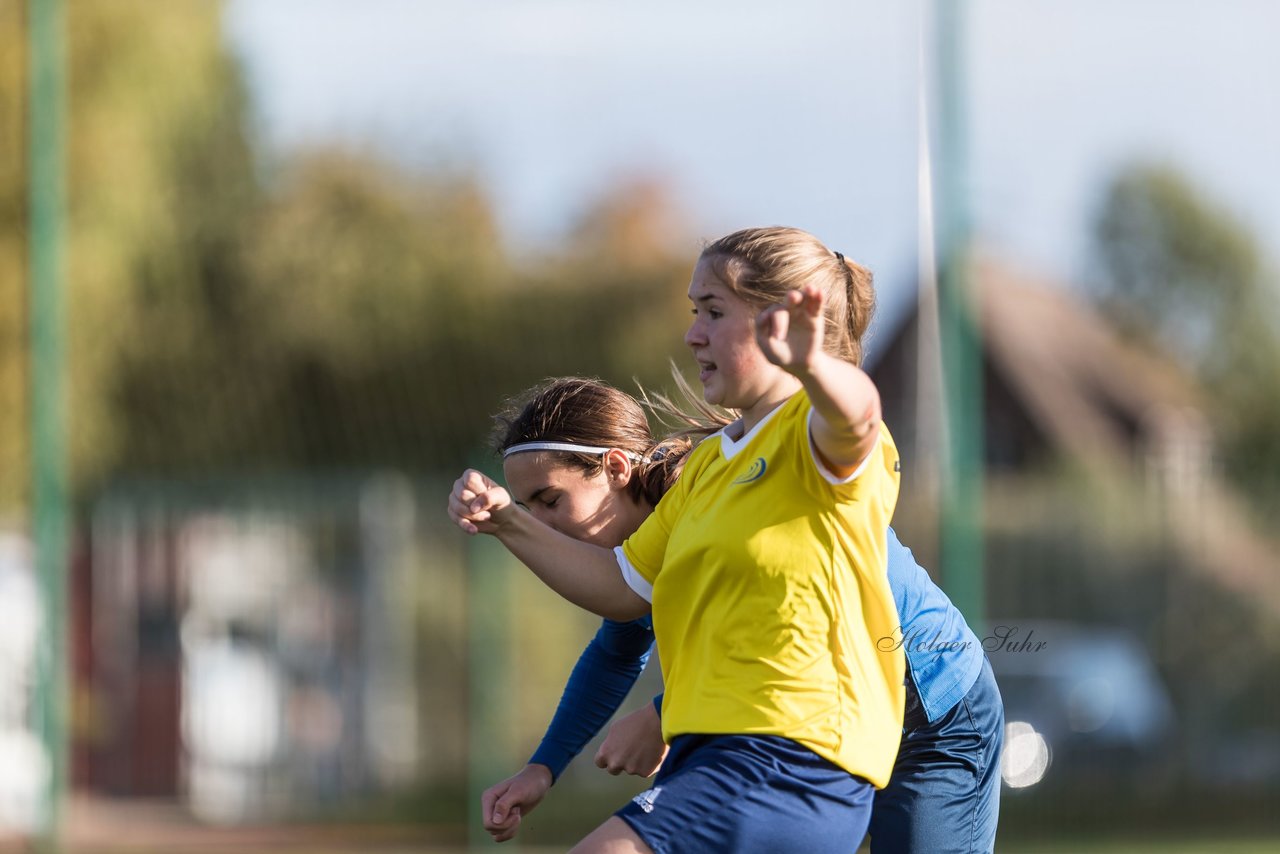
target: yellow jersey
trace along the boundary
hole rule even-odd
[[[900,648],[880,652],[876,640],[893,635],[899,621],[887,574],[886,534],[899,491],[898,456],[891,436],[882,423],[876,447],[850,478],[838,479],[823,467],[810,438],[811,403],[801,390],[735,442],[721,430],[695,447],[680,477],[642,526],[616,550],[627,583],[652,601],[654,630],[666,686],[661,721],[666,741],[680,734],[770,734],[792,738],[830,761],[882,788],[887,783],[897,752],[903,718],[905,658]]]

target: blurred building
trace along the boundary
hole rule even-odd
[[[77,620],[77,634],[91,650],[78,678],[78,784],[98,793],[181,799],[203,820],[230,823],[305,814],[417,780],[421,755],[417,672],[416,498],[402,479],[383,477],[347,483],[318,481],[285,485],[242,482],[137,484],[108,491],[94,510],[85,564],[75,586],[89,601]]]
[[[1071,287],[1026,273],[987,258],[972,267],[982,353],[984,466],[989,526],[1005,524],[1031,492],[1070,482],[1126,490],[1126,497],[1163,516],[1160,525],[1192,565],[1214,583],[1256,599],[1280,615],[1280,548],[1251,521],[1245,501],[1222,479],[1214,463],[1214,440],[1199,389],[1172,357],[1128,336],[1076,296]],[[904,458],[904,487],[899,506],[912,523],[935,505],[942,421],[937,323],[927,303],[917,305],[889,336],[869,370],[881,390],[886,422],[891,425]]]
[[[1122,766],[1152,768],[1154,775],[1280,785],[1280,736],[1265,710],[1275,699],[1268,675],[1280,661],[1275,629],[1280,623],[1280,544],[1215,464],[1213,431],[1200,390],[1174,359],[1137,340],[1078,298],[1076,290],[984,257],[971,267],[983,381],[983,538],[987,633],[1000,624],[1027,635],[1033,625],[1054,625],[1053,649],[1017,649],[1014,655],[991,655],[999,677],[1008,684],[1009,741],[1023,781],[1085,780],[1119,785],[1122,775],[1097,772]],[[881,391],[885,414],[903,456],[903,479],[894,526],[927,566],[938,569],[937,524],[942,418],[936,308],[927,294],[890,333],[870,371]],[[1078,715],[1068,707],[1083,697],[1094,704]],[[1132,713],[1139,707],[1161,710],[1140,718]],[[1227,757],[1249,755],[1248,766]]]
[[[50,768],[44,746],[32,728],[32,705],[35,692],[36,659],[42,616],[31,545],[25,536],[0,529],[0,827],[28,832],[38,827]]]

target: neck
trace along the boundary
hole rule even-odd
[[[748,432],[763,420],[768,414],[781,405],[802,388],[801,381],[787,374],[788,382],[778,384],[760,397],[756,402],[741,410],[741,419],[742,435]]]
[[[635,498],[629,500],[627,505],[629,517],[626,524],[627,537],[638,528],[653,511],[654,507],[645,498]]]

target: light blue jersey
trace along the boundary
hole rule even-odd
[[[907,657],[908,677],[913,682],[928,720],[935,721],[952,708],[972,687],[982,669],[984,653],[978,638],[965,621],[963,616],[915,559],[911,551],[900,543],[891,527],[888,531],[888,577],[901,623],[900,632],[892,638],[882,640],[883,648],[901,644]]]

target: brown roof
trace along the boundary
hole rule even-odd
[[[1274,612],[1280,612],[1280,560],[1275,543],[1251,525],[1245,501],[1213,471],[1208,459],[1211,436],[1202,415],[1205,400],[1191,379],[1169,355],[1159,355],[1139,341],[1122,336],[1117,326],[1073,295],[1069,286],[984,258],[973,264],[974,291],[979,297],[982,332],[991,369],[1002,375],[1044,435],[1086,467],[1159,451],[1162,442],[1188,428],[1201,435],[1206,456],[1202,468],[1185,481],[1168,480],[1163,498],[1169,518],[1169,536],[1201,572]]]
[[[1160,358],[1133,340],[1125,340],[1105,318],[1074,296],[1067,286],[982,258],[973,267],[975,291],[979,296],[981,325],[990,363],[1023,401],[1032,420],[1057,446],[1086,464],[1101,457],[1132,453],[1133,433],[1144,434],[1156,429],[1165,414],[1200,409],[1200,398],[1191,382],[1168,357]]]

